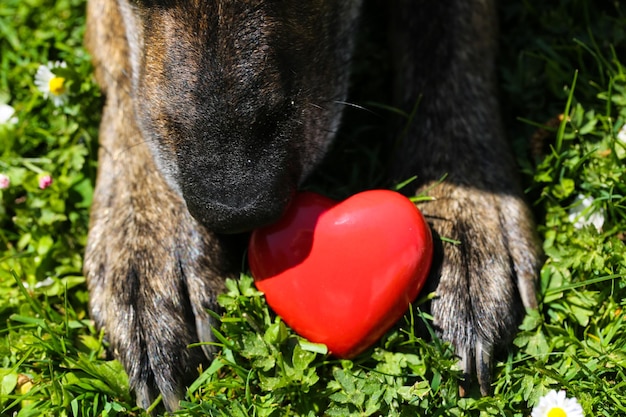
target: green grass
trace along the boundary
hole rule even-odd
[[[417,309],[373,348],[353,361],[339,361],[325,355],[297,337],[272,315],[247,276],[229,284],[229,292],[219,299],[224,310],[221,328],[215,330],[223,349],[192,387],[179,415],[202,416],[525,416],[548,389],[563,389],[580,401],[587,417],[626,415],[625,247],[626,217],[626,144],[617,136],[626,123],[626,71],[618,59],[626,50],[626,17],[619,2],[582,0],[525,1],[502,4],[501,84],[507,130],[514,143],[529,197],[533,203],[547,259],[540,275],[541,308],[526,317],[510,351],[501,356],[495,367],[494,396],[459,398],[457,387],[458,370],[449,347],[436,340],[427,341],[412,333],[412,323],[429,319]],[[95,169],[98,112],[101,102],[83,46],[84,0],[2,0],[0,7],[0,102],[15,107],[17,122],[0,126],[0,173],[10,176],[11,187],[0,191],[0,415],[29,416],[139,416],[120,365],[106,357],[103,335],[95,330],[86,308],[88,296],[81,269]],[[317,187],[339,196],[379,183],[381,169],[374,154],[355,143],[382,134],[384,123],[350,109],[351,123],[341,132],[346,144],[337,146],[334,154],[363,161],[354,168],[325,169],[316,177]],[[69,104],[57,109],[37,92],[33,77],[39,65],[56,60],[67,61],[70,84]],[[599,232],[594,226],[576,228],[568,216],[579,195],[594,198],[589,210],[603,214],[604,222]],[[41,190],[37,180],[47,172],[54,178],[51,187]],[[560,122],[549,122],[564,113]]]

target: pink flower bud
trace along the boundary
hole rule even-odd
[[[0,189],[7,189],[10,185],[10,179],[7,175],[3,174],[0,174]]]
[[[39,178],[39,188],[43,190],[44,189],[45,189],[51,185],[53,181],[51,176],[48,174],[44,175]]]

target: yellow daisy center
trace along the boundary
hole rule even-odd
[[[65,88],[64,84],[65,82],[65,78],[56,76],[51,79],[50,79],[49,83],[50,93],[55,95],[58,96],[64,93],[65,92]]]
[[[547,414],[547,417],[567,417],[567,414],[562,408],[558,407],[554,407],[550,409]]]

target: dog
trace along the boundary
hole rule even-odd
[[[216,310],[216,297],[224,288],[224,278],[236,275],[242,259],[237,235],[278,220],[298,188],[324,157],[340,124],[349,83],[350,67],[362,6],[361,0],[270,1],[264,0],[89,0],[86,43],[93,57],[95,75],[106,97],[100,129],[99,169],[93,201],[84,267],[91,296],[90,311],[97,325],[105,331],[113,356],[123,363],[140,407],[147,408],[160,393],[168,410],[175,410],[199,363],[214,354],[209,347],[187,348],[190,343],[213,340],[208,309]],[[494,0],[399,0],[386,4],[392,62],[394,105],[415,116],[392,151],[390,179],[418,178],[410,193],[427,190],[432,199],[419,205],[435,234],[458,242],[442,245],[439,262],[430,277],[437,296],[430,305],[436,329],[455,349],[467,378],[475,373],[483,395],[489,393],[492,357],[497,348],[509,342],[526,308],[536,308],[535,282],[541,256],[531,212],[524,201],[513,158],[500,121],[494,60],[498,42]]]

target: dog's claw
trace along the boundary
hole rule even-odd
[[[462,372],[462,378],[459,383],[459,394],[461,397],[465,397],[468,395],[470,386],[471,376],[473,372],[473,363],[471,359],[471,350],[466,348],[462,352],[458,352],[459,360],[458,364]]]
[[[492,384],[492,366],[494,349],[494,345],[482,340],[478,340],[473,349],[467,346],[458,352],[459,358],[459,366],[462,371],[462,379],[459,385],[459,396],[464,397],[469,394],[472,383],[472,375],[475,374],[480,389],[481,395],[486,396],[490,395],[492,391],[491,382]]]
[[[137,405],[143,409],[148,409],[151,404],[151,396],[150,389],[147,384],[142,381],[137,383],[135,387],[135,393],[136,401]]]
[[[475,347],[475,359],[476,373],[481,393],[484,396],[490,395],[492,390],[491,388],[492,376],[492,358],[494,349],[493,345],[482,340],[478,340]]]

